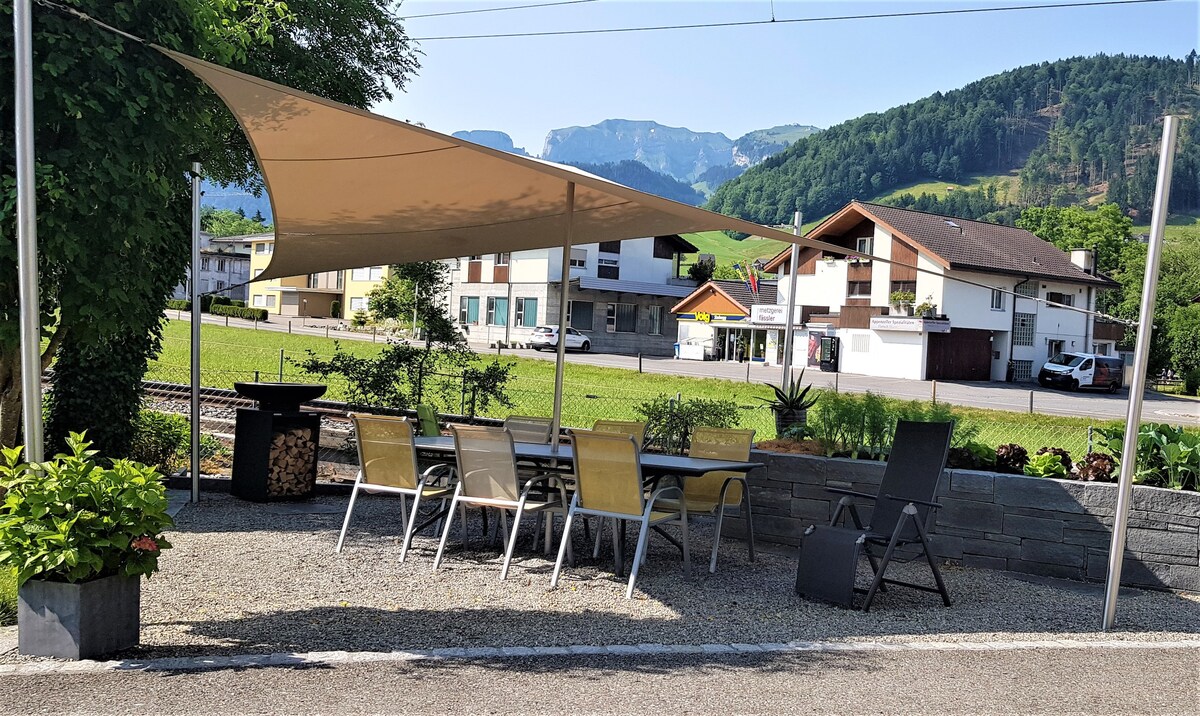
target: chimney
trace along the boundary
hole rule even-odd
[[[1070,250],[1070,256],[1071,262],[1089,274],[1095,274],[1095,252],[1091,249],[1080,248]]]

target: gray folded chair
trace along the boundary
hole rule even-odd
[[[828,526],[811,525],[805,532],[797,574],[796,591],[802,596],[853,607],[855,593],[866,593],[862,609],[868,611],[877,591],[886,591],[886,584],[900,585],[940,594],[946,607],[952,604],[928,541],[928,529],[932,522],[937,485],[945,467],[954,423],[931,423],[900,421],[897,426],[893,446],[878,493],[874,495],[838,488],[826,488],[830,492],[843,495]],[[884,578],[898,548],[914,545],[923,554],[933,573],[935,587]],[[875,577],[868,589],[855,588],[855,580],[859,559],[866,555]],[[856,497],[874,502],[868,525],[864,527],[855,502]],[[853,522],[853,527],[844,526],[847,513]],[[876,552],[883,547],[882,557]]]

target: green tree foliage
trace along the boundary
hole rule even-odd
[[[391,319],[404,323],[411,321],[415,313],[418,327],[422,329],[427,341],[449,344],[464,343],[465,339],[447,311],[445,301],[450,289],[449,269],[445,263],[438,261],[429,261],[392,266],[388,277],[381,285],[368,292],[368,302],[375,320]]]
[[[137,409],[136,389],[115,390],[111,402],[91,397],[97,386],[118,380],[136,386],[157,343],[156,334],[167,295],[182,280],[189,256],[191,160],[198,156],[207,176],[221,183],[257,181],[250,148],[230,112],[194,76],[160,53],[61,12],[39,7],[34,22],[34,66],[39,253],[44,329],[50,338],[42,360],[47,366],[61,348],[72,356],[56,368],[51,438],[64,436],[63,430],[84,429],[108,455],[123,455],[128,431],[107,434],[107,427],[130,423]],[[170,48],[362,107],[381,101],[403,86],[417,64],[402,27],[386,0],[290,0],[75,0],[69,4],[109,24]],[[0,445],[17,443],[20,412],[15,237],[11,221],[0,224]],[[15,198],[13,142],[0,142],[0,162],[9,167],[0,183],[0,203],[11,216]],[[0,92],[0,135],[12,137],[12,91]],[[0,40],[0,62],[13,66],[11,35]],[[4,5],[0,11],[6,22],[12,6]],[[129,354],[130,345],[145,349],[140,355]]]
[[[1108,180],[1112,199],[1127,209],[1143,209],[1147,176],[1152,190],[1156,122],[1164,113],[1196,114],[1197,78],[1183,60],[1149,57],[1096,55],[1022,67],[880,113],[864,115],[799,140],[716,190],[707,206],[714,210],[771,225],[788,223],[797,208],[807,216],[824,216],[854,198],[867,198],[899,185],[931,177],[952,181],[968,174],[995,173],[1021,167],[1021,204],[1070,203],[1085,189],[1102,186]],[[1184,133],[1183,159],[1176,163],[1176,186],[1184,186],[1172,197],[1176,210],[1200,206],[1200,151],[1192,146],[1192,120]],[[1136,167],[1126,181],[1129,166]]]
[[[923,192],[919,197],[907,192],[882,202],[889,205],[942,215],[1012,225],[1020,213],[1019,209],[1006,203],[997,196],[997,191],[994,183],[990,183],[985,187],[969,190],[958,190],[941,197]]]
[[[205,207],[201,211],[201,229],[215,237],[227,237],[268,232],[272,229],[271,225],[266,224],[260,214],[256,214],[257,218],[246,218],[243,212]]]
[[[1200,370],[1200,304],[1191,304],[1186,306],[1177,308],[1172,315],[1168,329],[1170,340],[1172,367],[1181,375]]]
[[[1200,241],[1195,236],[1178,241],[1169,241],[1164,245],[1160,265],[1148,369],[1152,374],[1173,365],[1173,319],[1177,311],[1191,305],[1192,299],[1200,293],[1200,273],[1196,267],[1200,265]],[[1124,248],[1119,269],[1111,274],[1121,285],[1119,293],[1120,301],[1112,310],[1117,316],[1132,320],[1139,319],[1147,246],[1140,243],[1130,243]]]
[[[1035,206],[1025,209],[1016,222],[1017,226],[1033,233],[1064,251],[1081,248],[1095,250],[1098,270],[1105,273],[1119,269],[1123,249],[1132,239],[1132,222],[1115,203],[1101,205],[1097,210],[1088,210],[1078,206],[1063,207],[1051,206],[1043,207]]]

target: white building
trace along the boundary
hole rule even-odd
[[[252,237],[213,237],[204,231],[200,234],[200,266],[197,277],[200,294],[215,291],[234,300],[247,300],[248,294],[246,283],[250,278],[250,243],[246,240]],[[190,299],[190,288],[186,279],[173,292],[172,299]]]
[[[815,228],[808,237],[895,262],[874,262],[807,249],[800,252],[795,309],[804,326],[796,336],[797,351],[808,348],[808,364],[817,365],[821,337],[836,337],[841,372],[912,379],[986,380],[1030,380],[1047,358],[1063,350],[1113,354],[1117,337],[1109,330],[1098,333],[1090,315],[1059,307],[1063,305],[1094,309],[1097,292],[1116,284],[1095,272],[1092,252],[1083,250],[1066,253],[1022,229],[854,201]],[[786,305],[790,287],[789,251],[769,262],[765,270],[779,272],[778,303]],[[932,304],[931,317],[910,316],[912,305],[894,305],[892,295],[900,291],[914,295],[913,304]],[[976,285],[946,279],[962,279]]]
[[[571,249],[568,324],[586,335],[594,351],[671,355],[677,326],[669,307],[694,289],[696,282],[679,277],[680,255],[698,250],[679,236],[671,235],[575,246]],[[538,325],[558,325],[562,248],[551,248],[461,258],[451,266],[451,293],[448,307],[472,344],[525,345]]]

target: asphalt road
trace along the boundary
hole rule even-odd
[[[957,405],[1027,412],[1032,398],[1033,412],[1049,415],[1090,417],[1099,420],[1124,419],[1129,394],[1126,389],[1111,395],[1105,392],[1081,391],[1073,393],[1042,388],[1036,385],[983,382],[937,382],[937,400]],[[643,357],[640,362],[643,372],[696,377],[778,383],[782,377],[782,369],[758,364],[689,361],[657,357]],[[826,373],[811,368],[805,372],[805,380],[819,387],[834,387],[847,392],[877,392],[893,398],[929,400],[933,397],[934,383],[923,381]],[[1165,395],[1154,391],[1145,391],[1142,420],[1194,426],[1200,425],[1200,400]],[[372,340],[370,335],[325,328],[343,322],[318,319],[291,319],[291,333],[354,340]],[[595,353],[569,353],[568,363],[631,369],[638,369],[638,356]],[[529,350],[504,350],[502,354],[553,361],[555,353]],[[277,319],[270,323],[258,324],[258,329],[286,332],[290,329],[286,319]],[[251,322],[230,318],[227,325],[247,328],[254,327]],[[205,323],[226,324],[225,318],[204,315]],[[187,320],[189,315],[168,311],[168,318]]]
[[[15,714],[422,714],[466,713],[579,714],[1076,714],[1200,714],[1200,658],[1195,650],[1097,649],[1021,651],[925,651],[866,654],[807,653],[768,656],[512,659],[489,662],[402,662],[176,673],[120,672],[3,677],[0,712]]]

